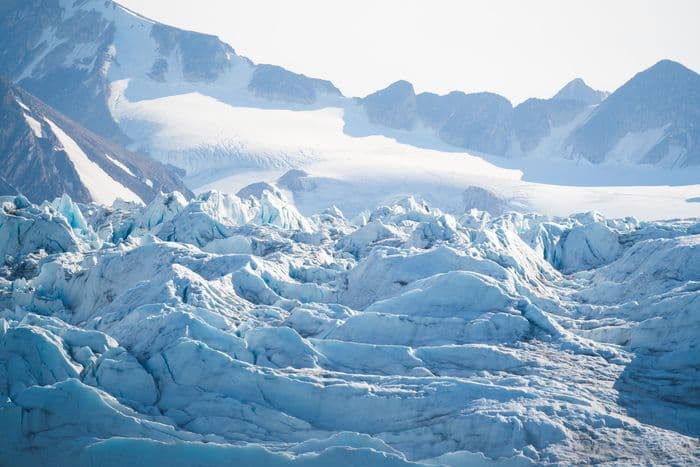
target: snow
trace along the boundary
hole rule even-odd
[[[148,139],[154,157],[165,163],[169,163],[187,170],[188,174],[194,174],[211,169],[223,170],[241,167],[252,169],[261,167],[268,168],[291,168],[301,161],[313,159],[313,149],[304,150],[293,144],[268,145],[269,134],[265,132],[268,128],[258,125],[260,118],[271,118],[280,138],[286,138],[298,141],[312,141],[318,138],[325,122],[334,123],[313,112],[304,112],[299,122],[291,110],[238,109],[208,96],[197,93],[190,93],[133,103],[128,102],[124,96],[118,98],[119,104],[112,113],[129,134],[139,136],[140,140]],[[143,122],[165,122],[153,136],[138,135],[144,129]],[[119,92],[119,87],[113,84],[112,90],[113,96]]]
[[[73,139],[69,136],[57,125],[50,120],[46,120],[52,131],[56,136],[72,163],[81,181],[90,193],[93,200],[98,203],[105,204],[110,204],[120,198],[126,201],[138,202],[142,202],[141,198],[133,192],[116,181],[96,163],[89,159],[88,157]]]
[[[352,218],[363,210],[391,202],[410,194],[422,197],[435,206],[452,213],[465,211],[463,192],[473,186],[487,190],[507,205],[562,216],[578,211],[595,210],[612,217],[631,215],[644,219],[698,216],[700,209],[685,200],[700,189],[698,183],[672,186],[654,185],[653,178],[642,168],[626,168],[617,172],[609,167],[579,166],[580,161],[558,160],[556,170],[546,168],[552,164],[542,157],[521,158],[514,162],[501,158],[481,158],[458,150],[430,149],[403,144],[384,136],[353,137],[345,133],[348,115],[354,116],[356,112],[349,103],[344,107],[329,106],[317,110],[238,107],[199,93],[190,93],[131,102],[127,99],[125,82],[112,84],[113,97],[118,103],[112,112],[130,137],[147,143],[156,158],[187,170],[187,182],[199,192],[215,189],[233,194],[249,184],[260,181],[272,183],[289,169],[303,169],[308,175],[308,188],[291,192],[299,211],[307,215],[319,213],[334,204]],[[578,173],[583,177],[576,186],[561,184],[554,178],[557,173],[567,173],[567,181]],[[524,180],[531,172],[536,174],[537,183]],[[637,171],[637,180],[653,185],[631,185]],[[605,186],[595,186],[596,180],[605,180]]]
[[[126,165],[114,158],[109,156],[110,155],[105,154],[105,157],[116,166],[128,174],[133,177],[137,177],[136,176]],[[152,183],[148,186],[152,186]]]
[[[43,137],[43,133],[41,125],[41,123],[29,115],[25,113],[24,112],[24,117],[27,123],[30,127],[32,131],[37,138],[41,138]]]
[[[27,105],[25,104],[19,99],[16,100],[16,101],[19,106],[23,109],[28,112],[32,112],[31,111]]]
[[[606,162],[630,162],[637,163],[657,144],[664,138],[665,130],[671,124],[660,127],[647,130],[640,132],[630,132],[621,138],[605,157]]]
[[[519,146],[511,148],[509,155],[513,157],[521,157],[526,156],[530,158],[549,160],[558,155],[562,156],[566,154],[565,150],[567,141],[573,131],[587,121],[598,106],[592,105],[583,110],[579,115],[566,124],[551,128],[549,135],[542,138],[536,147],[525,153],[523,153]]]
[[[22,465],[406,465],[697,464],[699,444],[700,234],[697,173],[634,168],[614,162],[599,166],[552,156],[572,129],[560,126],[528,157],[509,159],[470,154],[439,142],[427,129],[381,136],[354,101],[328,95],[309,105],[267,101],[248,93],[254,65],[227,50],[226,64],[213,80],[188,80],[178,46],[162,56],[151,33],[152,23],[115,4],[61,0],[66,16],[93,7],[115,23],[111,60],[103,70],[111,84],[110,111],[128,136],[158,159],[182,167],[199,195],[189,200],[179,193],[162,194],[147,205],[103,171],[57,125],[47,121],[95,200],[109,206],[79,205],[66,196],[36,207],[20,196],[0,198],[0,425],[0,464]],[[161,83],[147,77],[158,58],[169,63]],[[68,61],[91,55],[90,45],[74,49]],[[60,42],[49,34],[40,58]],[[625,151],[639,147],[637,135],[627,139]]]
[[[164,47],[152,31],[157,24],[118,5],[92,1],[77,4],[62,1],[64,20],[93,9],[113,26],[114,36],[106,51],[108,58],[102,70],[109,86],[108,105],[114,119],[139,149],[187,171],[188,186],[200,193],[213,189],[232,194],[255,182],[273,183],[291,168],[308,172],[307,188],[286,193],[303,215],[319,214],[334,204],[352,218],[361,212],[415,194],[448,213],[460,216],[474,199],[464,196],[465,190],[476,189],[493,194],[486,201],[496,203],[496,214],[509,209],[540,212],[564,217],[574,212],[596,210],[612,218],[633,215],[641,219],[699,216],[700,207],[686,200],[698,195],[700,175],[697,169],[662,169],[673,166],[680,149],[671,147],[661,166],[644,167],[633,164],[656,139],[659,128],[642,134],[631,134],[622,139],[606,164],[595,165],[582,160],[566,160],[568,135],[588,119],[596,106],[589,107],[570,123],[556,128],[528,155],[514,149],[505,157],[469,153],[444,143],[428,128],[417,128],[413,131],[389,130],[369,123],[365,110],[354,99],[319,93],[315,102],[303,104],[286,101],[274,91],[268,100],[248,90],[257,69],[255,64],[216,41],[214,54],[185,31],[175,30]],[[46,44],[24,71],[23,78],[38,70],[46,55],[65,47],[60,28],[46,28],[38,42]],[[66,57],[67,65],[82,67],[91,62],[95,44],[77,42]],[[213,74],[204,78],[188,74],[187,59],[194,55],[198,64]],[[161,77],[150,78],[155,63],[168,64]],[[295,85],[294,78],[289,82],[272,83],[276,88]],[[195,36],[208,44],[209,37]]]
[[[336,208],[306,218],[284,194],[262,184],[245,199],[216,191],[188,200],[176,193],[160,195],[147,206],[120,202],[98,216],[66,197],[36,207],[21,197],[3,197],[0,226],[5,263],[0,276],[0,464],[104,465],[169,461],[172,465],[246,463],[280,465],[404,465],[409,462],[427,465],[531,465],[553,463],[695,463],[700,423],[697,379],[700,296],[700,224],[697,220],[646,222],[632,218],[609,219],[596,212],[562,218],[510,212],[496,217],[474,209],[456,218],[413,196],[366,212],[355,225]],[[107,224],[113,234],[107,239],[97,235]]]
[[[16,103],[22,108],[24,112],[22,112],[25,120],[31,129],[34,135],[38,138],[43,138],[43,133],[41,123],[29,114],[32,113],[31,109],[18,98],[17,97]]]
[[[428,131],[406,132],[388,132],[369,123],[363,110],[353,100],[324,97],[312,106],[266,101],[251,95],[247,88],[252,68],[247,61],[238,61],[213,82],[192,84],[178,76],[176,62],[170,61],[169,76],[164,84],[139,77],[147,74],[147,64],[129,64],[134,70],[145,68],[144,74],[110,72],[111,86],[110,107],[112,114],[126,134],[144,146],[157,160],[185,169],[189,186],[199,193],[213,189],[232,194],[255,182],[273,183],[291,168],[308,173],[306,187],[288,191],[300,212],[306,215],[320,213],[334,204],[352,218],[363,210],[389,203],[409,195],[417,195],[451,214],[461,214],[473,199],[464,195],[465,191],[478,189],[493,195],[498,213],[508,209],[531,210],[564,217],[573,212],[595,210],[611,217],[631,215],[644,219],[698,216],[699,208],[686,200],[699,189],[697,170],[681,171],[630,165],[628,160],[614,160],[599,166],[583,161],[566,159],[566,142],[571,131],[584,122],[596,106],[591,106],[569,124],[556,128],[529,154],[513,154],[511,158],[471,154],[446,144]],[[620,151],[628,155],[638,149],[638,145],[627,144]]]

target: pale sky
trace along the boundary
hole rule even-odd
[[[238,52],[258,63],[271,63],[311,76],[331,80],[346,96],[363,96],[400,79],[411,81],[418,91],[445,93],[452,90],[497,92],[517,103],[529,97],[549,97],[572,78],[581,77],[594,88],[612,91],[636,73],[663,58],[676,60],[700,72],[700,0],[528,0],[491,0],[471,1],[449,0],[354,0],[350,1],[302,0],[117,0],[122,4],[146,16],[174,26],[218,35]]]

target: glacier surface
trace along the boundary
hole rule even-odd
[[[509,212],[496,216],[474,209],[455,217],[411,196],[349,219],[336,207],[305,217],[277,187],[259,183],[236,196],[213,191],[188,200],[178,193],[163,194],[147,205],[117,201],[111,206],[77,204],[66,197],[34,206],[21,196],[0,198],[0,248],[5,261],[0,272],[0,460],[2,465],[386,465],[513,465],[593,463],[697,464],[700,460],[700,221],[640,221],[634,218],[608,219],[595,212],[559,217]]]

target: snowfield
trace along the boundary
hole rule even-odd
[[[112,84],[112,113],[124,131],[159,161],[179,167],[187,172],[186,182],[191,189],[201,193],[212,189],[231,194],[252,183],[262,180],[271,183],[291,169],[304,171],[306,179],[287,192],[303,213],[309,215],[337,206],[350,216],[412,195],[419,196],[445,212],[458,213],[475,206],[465,200],[465,193],[475,187],[493,194],[511,209],[565,216],[572,212],[595,210],[611,217],[634,216],[647,220],[700,216],[700,205],[686,201],[700,193],[700,172],[694,168],[670,170],[656,167],[608,164],[597,165],[584,160],[568,160],[558,157],[554,149],[514,159],[484,155],[480,157],[443,143],[427,133],[418,139],[413,133],[398,133],[392,137],[384,136],[368,122],[364,111],[354,104],[331,99],[314,107],[286,104],[286,108],[276,108],[239,91],[223,93],[217,86],[200,85],[199,91],[220,96],[221,100],[196,92],[170,90],[174,95],[129,101],[129,88],[140,89],[138,84],[124,80]],[[398,142],[411,137],[410,144]],[[555,132],[550,139],[560,138]]]
[[[59,127],[47,118],[46,122],[58,139],[78,174],[81,182],[85,185],[93,199],[97,202],[109,204],[120,198],[127,201],[136,202],[142,202],[141,198],[130,190],[115,180],[96,163],[91,160],[83,151],[78,144]],[[135,177],[133,173],[129,170],[124,168],[125,166],[107,155],[105,156],[116,165],[133,177]]]
[[[418,196],[443,211],[458,215],[475,206],[494,213],[506,209],[560,216],[594,210],[610,217],[634,216],[640,219],[651,220],[700,216],[700,205],[687,201],[700,195],[700,171],[697,167],[669,168],[636,164],[636,159],[659,139],[659,131],[626,135],[604,164],[594,164],[585,159],[568,160],[565,145],[568,136],[589,118],[595,106],[586,109],[571,122],[555,128],[526,154],[511,144],[510,158],[473,153],[444,142],[432,129],[393,130],[373,123],[359,100],[317,90],[311,101],[295,101],[303,87],[288,76],[271,76],[269,85],[292,89],[287,94],[257,93],[255,74],[267,65],[257,65],[230,50],[224,53],[227,65],[208,79],[192,79],[182,52],[164,49],[150,31],[154,23],[120,7],[104,9],[92,4],[116,25],[115,52],[118,60],[109,61],[105,74],[109,88],[108,107],[112,118],[137,148],[159,161],[185,170],[187,186],[199,194],[213,189],[230,195],[255,182],[273,183],[290,169],[304,172],[305,179],[284,191],[302,213],[310,216],[336,205],[349,217],[410,196]],[[153,79],[153,66],[161,60],[168,63],[161,77]],[[474,204],[473,189],[484,191],[490,198]]]
[[[469,196],[504,212],[496,217],[476,208],[454,216],[411,196],[348,218],[336,207],[307,217],[283,193],[316,181],[292,171],[275,184],[256,184],[241,191],[240,197],[211,190],[189,201],[177,193],[164,194],[147,205],[117,201],[112,206],[76,205],[67,196],[37,207],[21,197],[0,199],[0,251],[6,259],[0,274],[0,465],[314,465],[382,465],[687,464],[700,463],[700,221],[690,220],[646,222],[634,218],[610,219],[594,212],[564,217],[517,213],[488,194],[472,189]]]

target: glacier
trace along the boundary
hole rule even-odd
[[[147,205],[116,200],[111,206],[75,203],[67,196],[36,206],[21,196],[0,198],[0,245],[4,259],[0,279],[0,465],[232,465],[516,465],[592,463],[611,464],[696,464],[700,459],[700,220],[641,221],[634,218],[610,219],[594,212],[558,217],[507,211],[497,216],[473,208],[457,216],[411,196],[348,219],[338,207],[305,217],[279,188],[261,183],[236,195],[210,191],[189,200],[177,192],[161,195]]]

